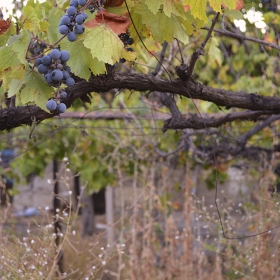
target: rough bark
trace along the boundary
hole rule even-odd
[[[122,73],[116,72],[109,75],[92,76],[89,81],[81,80],[72,87],[67,89],[68,96],[65,102],[68,108],[77,99],[85,96],[91,92],[106,92],[112,89],[127,89],[144,92],[156,91],[168,94],[177,94],[186,98],[197,99],[208,101],[220,106],[228,108],[232,107],[246,109],[253,111],[261,111],[265,114],[280,114],[280,98],[276,97],[262,96],[255,93],[236,92],[221,89],[217,89],[206,86],[196,81],[191,76],[186,82],[179,79],[171,81],[165,80],[142,74],[128,73]],[[30,125],[32,121],[31,117],[35,116],[37,122],[56,116],[58,112],[51,114],[34,105],[29,106],[21,106],[13,108],[0,109],[0,130],[9,130],[25,124]],[[172,124],[165,128],[172,129],[179,128],[177,124],[181,119],[174,120]]]

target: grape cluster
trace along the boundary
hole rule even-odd
[[[84,22],[88,17],[88,15],[84,12],[79,12],[78,7],[79,6],[83,7],[86,4],[87,0],[71,0],[70,2],[70,6],[67,10],[66,14],[62,17],[59,26],[59,33],[65,35],[63,34],[67,34],[67,39],[71,42],[75,41],[77,38],[77,34],[81,34],[84,32],[84,28],[83,24]]]
[[[70,77],[70,67],[65,64],[70,58],[70,53],[64,50],[60,51],[59,49],[54,49],[49,53],[41,57],[36,59],[35,64],[37,68],[39,73],[44,74],[44,77],[49,86],[60,87],[61,84],[64,83],[69,87],[73,86],[75,84],[75,80]],[[55,98],[57,101],[53,99],[49,100],[46,105],[48,110],[53,111],[56,109],[61,113],[65,112],[66,108],[65,104],[60,101],[65,98],[67,95],[65,91],[58,91]],[[57,102],[61,102],[58,104]]]
[[[128,45],[132,45],[134,43],[134,39],[130,37],[130,33],[128,29],[126,32],[127,33],[122,33],[118,35],[121,40],[124,44],[125,47],[127,51],[131,52],[135,51],[132,49],[134,48],[128,47]],[[120,63],[125,63],[126,61],[126,59],[125,58],[121,58],[120,61]]]
[[[45,44],[37,41],[31,40],[29,50],[33,57],[37,56],[44,52],[44,49],[48,46]]]

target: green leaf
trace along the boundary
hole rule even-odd
[[[207,1],[205,0],[184,0],[183,3],[185,5],[189,5],[190,7],[190,11],[192,15],[196,18],[197,18],[201,20],[205,23],[207,23],[208,19],[206,15],[206,5]]]
[[[23,84],[24,83],[20,80],[16,79],[12,79],[9,86],[8,94],[8,98],[10,98],[20,91],[21,88]]]
[[[49,13],[47,19],[46,19],[49,24],[48,32],[47,33],[48,39],[51,44],[55,43],[61,36],[58,31],[59,23],[61,19],[61,18],[64,14],[63,12],[55,7],[49,11]]]
[[[111,31],[112,30],[108,28],[102,24],[90,30],[86,28],[86,32],[85,37],[84,44],[91,52],[93,58],[97,58],[101,62],[107,63],[112,65],[119,62],[120,58],[124,58],[128,61],[134,61],[136,57],[135,53],[126,51],[123,44],[118,35]]]
[[[26,6],[22,9],[23,19],[22,21],[25,28],[32,32],[37,33],[40,31],[40,21],[37,16],[35,12],[34,7],[33,9],[30,5]]]
[[[164,41],[171,42],[175,38],[176,38],[185,44],[189,43],[189,38],[186,31],[185,27],[181,23],[179,18],[172,14],[170,18],[163,13],[159,12],[155,15],[150,11],[146,5],[140,4],[134,7],[134,12],[142,15],[142,21],[147,27],[151,32],[154,39],[160,43],[163,43]],[[185,22],[186,24],[186,19]]]
[[[0,48],[0,73],[9,68],[16,68],[20,63],[19,58],[18,60],[16,52],[12,49],[10,45]]]
[[[173,1],[167,0],[146,0],[145,3],[150,11],[154,14],[157,14],[158,12],[162,12],[167,16],[170,18],[173,13],[174,15],[184,17],[184,11],[183,7],[178,0]]]
[[[217,66],[220,67],[222,64],[222,55],[220,49],[218,47],[219,44],[216,38],[214,37],[210,38],[209,47],[210,45],[208,54],[209,56],[209,63],[213,63]]]
[[[42,109],[46,111],[47,111],[46,107],[45,106],[47,101],[53,92],[53,88],[49,87],[41,74],[29,68],[26,72],[23,82],[22,82],[25,87],[21,90],[20,95],[21,102],[24,104],[30,103],[30,102],[34,103]]]
[[[17,37],[18,35],[18,40],[17,40],[13,43],[12,50],[16,52],[18,55],[19,60],[24,64],[26,61],[26,55],[30,41],[30,35],[26,29],[23,29],[19,36],[18,34]],[[15,35],[14,37],[16,37]]]
[[[5,46],[10,37],[11,36],[16,34],[16,30],[15,27],[14,22],[11,22],[9,29],[5,32],[6,33],[1,34],[0,39],[0,47]]]
[[[243,13],[241,11],[237,10],[225,10],[224,14],[229,17],[233,19],[239,20],[244,19]]]
[[[106,70],[104,62],[99,62],[96,58],[92,58],[90,49],[86,48],[83,44],[83,38],[80,38],[74,42],[70,42],[67,40],[63,40],[60,44],[62,49],[66,49],[70,54],[70,59],[67,63],[67,65],[71,67],[71,71],[77,76],[84,79],[88,80],[91,75],[91,72],[96,75],[102,74],[106,73]]]

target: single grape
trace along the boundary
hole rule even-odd
[[[50,84],[54,81],[53,80],[51,76],[51,74],[45,74],[45,76],[44,77],[47,83]]]
[[[67,71],[63,70],[62,73],[63,71],[63,79],[66,79],[70,77],[69,73]]]
[[[78,0],[78,4],[82,6],[84,6],[86,4],[87,0]]]
[[[85,20],[88,18],[88,14],[84,12],[84,13],[81,14],[83,15]]]
[[[47,66],[51,64],[52,60],[50,56],[46,55],[44,56],[43,56],[41,60],[43,62],[41,63]]]
[[[35,65],[38,66],[41,64],[42,64],[42,62],[41,58],[37,58],[35,61]]]
[[[46,108],[50,111],[54,111],[57,107],[57,103],[52,99],[50,100],[48,100],[46,104]]]
[[[57,49],[53,49],[51,53],[50,52],[50,57],[54,59],[59,59],[61,55],[61,52]]]
[[[66,66],[65,69],[69,74],[71,72],[71,68],[68,66]]]
[[[79,24],[75,26],[74,31],[76,34],[82,34],[83,33],[85,28],[84,27],[83,25],[79,25]]]
[[[70,2],[70,6],[72,6],[77,7],[78,5],[78,0],[71,0]]]
[[[59,70],[55,69],[54,71],[53,69],[51,76],[54,81],[58,81],[62,80],[63,76],[63,74],[61,70]]]
[[[122,58],[118,61],[121,63],[125,63],[126,61],[126,59],[124,58]]]
[[[129,52],[134,52],[133,48],[127,48],[126,50]]]
[[[72,16],[76,14],[77,13],[77,9],[73,6],[70,6],[67,10],[67,14],[70,16]]]
[[[63,50],[62,49],[61,54],[60,60],[64,62],[68,61],[70,59],[70,55],[68,51]]]
[[[64,91],[63,90],[60,94],[60,98],[66,98],[67,97],[67,93]]]
[[[59,63],[58,65],[57,63],[57,69],[62,70],[63,69],[63,65]]]
[[[63,25],[67,25],[70,24],[71,21],[69,16],[65,15],[61,18],[61,21],[60,21]]]
[[[61,25],[59,28],[59,33],[62,34],[67,34],[69,31],[69,29],[67,25]]]
[[[66,82],[65,82],[68,87],[70,87],[74,85],[75,84],[75,80],[72,78],[70,77],[66,79]]]
[[[132,38],[128,38],[130,39],[126,40],[126,44],[131,45],[134,43],[134,39]]]
[[[77,38],[76,34],[73,32],[69,32],[67,35],[67,37],[70,42],[74,42]]]
[[[48,70],[47,66],[43,65],[45,64],[40,64],[37,68],[39,72],[39,73],[44,74],[46,74]]]
[[[60,113],[64,113],[66,110],[66,105],[63,103],[61,103],[57,105],[57,108]]]
[[[77,15],[75,18],[75,22],[78,24],[82,24],[85,20],[84,16],[81,14]]]

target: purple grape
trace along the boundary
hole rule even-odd
[[[53,80],[51,76],[51,74],[45,74],[45,76],[44,77],[47,83],[50,84],[54,81]]]
[[[52,60],[50,56],[46,55],[44,56],[43,56],[41,60],[43,62],[41,63],[47,66],[51,64]]]
[[[66,79],[70,77],[68,72],[64,70],[62,71],[63,73],[63,79]]]
[[[70,6],[72,6],[77,7],[78,5],[78,0],[71,0],[70,2]]]
[[[67,97],[67,93],[64,91],[63,90],[60,94],[60,98],[66,98]]]
[[[61,54],[60,60],[64,62],[68,61],[70,59],[70,55],[68,51],[63,50],[62,49]]]
[[[70,42],[74,42],[77,38],[76,34],[73,32],[69,32],[67,35],[67,37]]]
[[[71,20],[70,20],[69,16],[65,15],[61,18],[61,25],[66,25],[70,24]]]
[[[67,14],[70,16],[72,16],[76,14],[77,13],[77,9],[73,6],[70,6],[67,10]]]
[[[82,24],[85,20],[84,16],[81,14],[77,15],[75,18],[75,22],[78,24]]]
[[[41,64],[42,64],[42,62],[41,58],[37,58],[35,61],[35,65],[38,66]]]
[[[71,72],[71,68],[68,66],[66,66],[65,69],[69,74]]]
[[[53,49],[51,53],[49,54],[51,58],[55,59],[59,59],[61,55],[61,52],[57,49]]]
[[[54,111],[57,107],[57,103],[52,99],[50,100],[48,100],[46,104],[46,108],[50,111]]]
[[[39,73],[44,74],[46,74],[48,70],[47,66],[43,65],[45,64],[40,64],[37,68],[39,72]]]
[[[68,87],[70,87],[74,85],[75,84],[75,80],[72,78],[70,77],[66,79],[66,82],[65,82]]]
[[[77,34],[82,34],[84,31],[84,26],[82,25],[76,25],[74,29],[74,32]]]
[[[57,108],[60,113],[64,113],[66,110],[66,105],[63,103],[61,103],[57,105]]]
[[[59,33],[62,34],[67,34],[69,31],[69,29],[67,25],[61,25],[59,28]]]
[[[51,76],[54,81],[58,81],[62,80],[63,76],[63,74],[61,70],[59,70],[55,69],[54,71],[53,69]]]
[[[78,0],[78,4],[82,6],[84,6],[86,4],[87,0]]]

